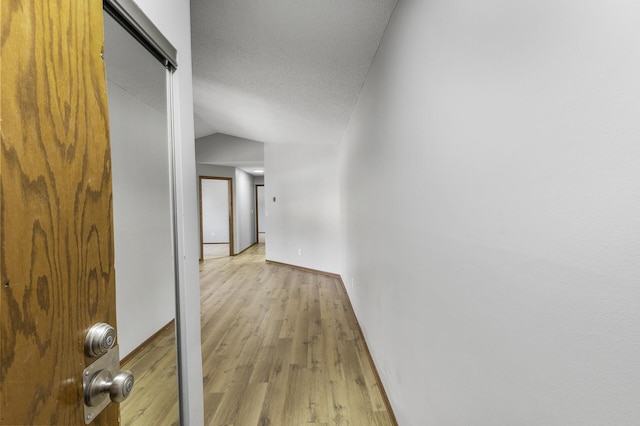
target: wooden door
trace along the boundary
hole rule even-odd
[[[116,325],[111,173],[105,72],[102,58],[103,32],[102,0],[3,0],[1,14],[0,112],[1,126],[0,171],[0,320],[0,425],[83,425],[82,370],[92,361],[84,357],[83,344],[86,330],[97,321]],[[119,424],[117,405],[111,404],[92,424]]]

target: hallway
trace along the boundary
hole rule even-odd
[[[299,425],[303,424],[350,425],[392,425],[362,338],[342,286],[336,278],[265,262],[264,244],[258,244],[236,257],[206,260],[201,266],[202,346],[206,425]]]

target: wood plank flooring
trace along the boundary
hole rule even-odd
[[[333,277],[265,262],[264,244],[258,244],[237,256],[206,260],[201,263],[202,344],[205,424],[209,426],[297,426],[302,425],[347,426],[395,425],[387,409],[361,334],[341,283]],[[124,366],[134,372],[136,384],[130,398],[120,405],[123,425],[176,425],[178,416],[173,328],[169,328]]]
[[[342,286],[337,278],[265,262],[264,244],[258,244],[236,257],[205,260],[201,267],[202,342],[206,424],[210,426],[227,425],[241,426],[338,425],[394,425],[387,410],[361,335]]]
[[[175,332],[174,327],[169,327],[164,330],[137,354],[121,366],[123,370],[129,370],[133,372],[135,381],[134,388],[129,397],[120,404],[120,410],[121,424],[125,426],[150,425],[175,426],[179,425],[178,393],[177,386]]]
[[[203,244],[203,255],[205,260],[212,258],[222,257],[229,256],[229,244],[225,244],[219,243],[221,244]]]

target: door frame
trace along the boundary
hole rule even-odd
[[[206,176],[199,176],[199,189],[198,193],[199,201],[199,226],[200,256],[200,260],[204,260],[203,252],[204,252],[203,218],[202,195],[202,184],[203,180],[220,180],[228,182],[228,197],[229,201],[228,205],[229,229],[229,256],[234,256],[234,221],[233,184],[233,178],[228,177]]]
[[[265,187],[264,183],[260,184],[255,184],[255,213],[256,211],[255,218],[255,231],[256,243],[259,243],[259,213],[258,192],[258,187]]]

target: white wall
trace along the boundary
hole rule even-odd
[[[114,235],[117,308],[118,338],[121,359],[175,318],[175,288],[171,226],[169,165],[168,160],[168,141],[166,133],[166,115],[152,108],[112,82],[108,81],[109,108],[111,127],[111,142],[113,185]],[[164,90],[164,68],[158,63],[160,89]],[[105,60],[108,66],[110,52],[106,49]]]
[[[180,287],[179,296],[180,314],[179,319],[182,365],[180,378],[184,395],[184,424],[196,426],[204,424],[202,372],[200,333],[200,304],[198,260],[199,256],[198,242],[199,236],[197,211],[198,207],[196,187],[192,81],[191,60],[190,4],[189,0],[175,0],[164,2],[158,2],[154,0],[134,0],[164,35],[177,48],[179,68],[174,74],[174,92],[176,109],[175,113],[177,164],[177,186],[178,248]]]
[[[229,185],[227,180],[205,179],[201,182],[202,188],[202,230],[204,243],[230,243],[229,228],[229,214],[230,210],[229,205],[230,201],[229,196]]]
[[[578,3],[566,0],[457,2],[406,0],[398,3],[340,147],[341,210],[345,232],[342,276],[401,425],[640,425],[640,129],[640,3],[599,0]]]
[[[259,168],[263,167],[264,159],[264,145],[263,143],[219,133],[217,133],[196,139],[196,156],[198,163],[223,165],[247,168],[252,167]]]
[[[197,164],[196,168],[198,176],[221,177],[230,178],[235,179],[235,168],[227,166],[220,166],[205,164]]]
[[[338,164],[338,145],[265,144],[265,186],[266,204],[265,208],[266,224],[269,230],[268,241],[266,245],[266,258],[270,260],[333,273],[339,273],[340,254]]]

